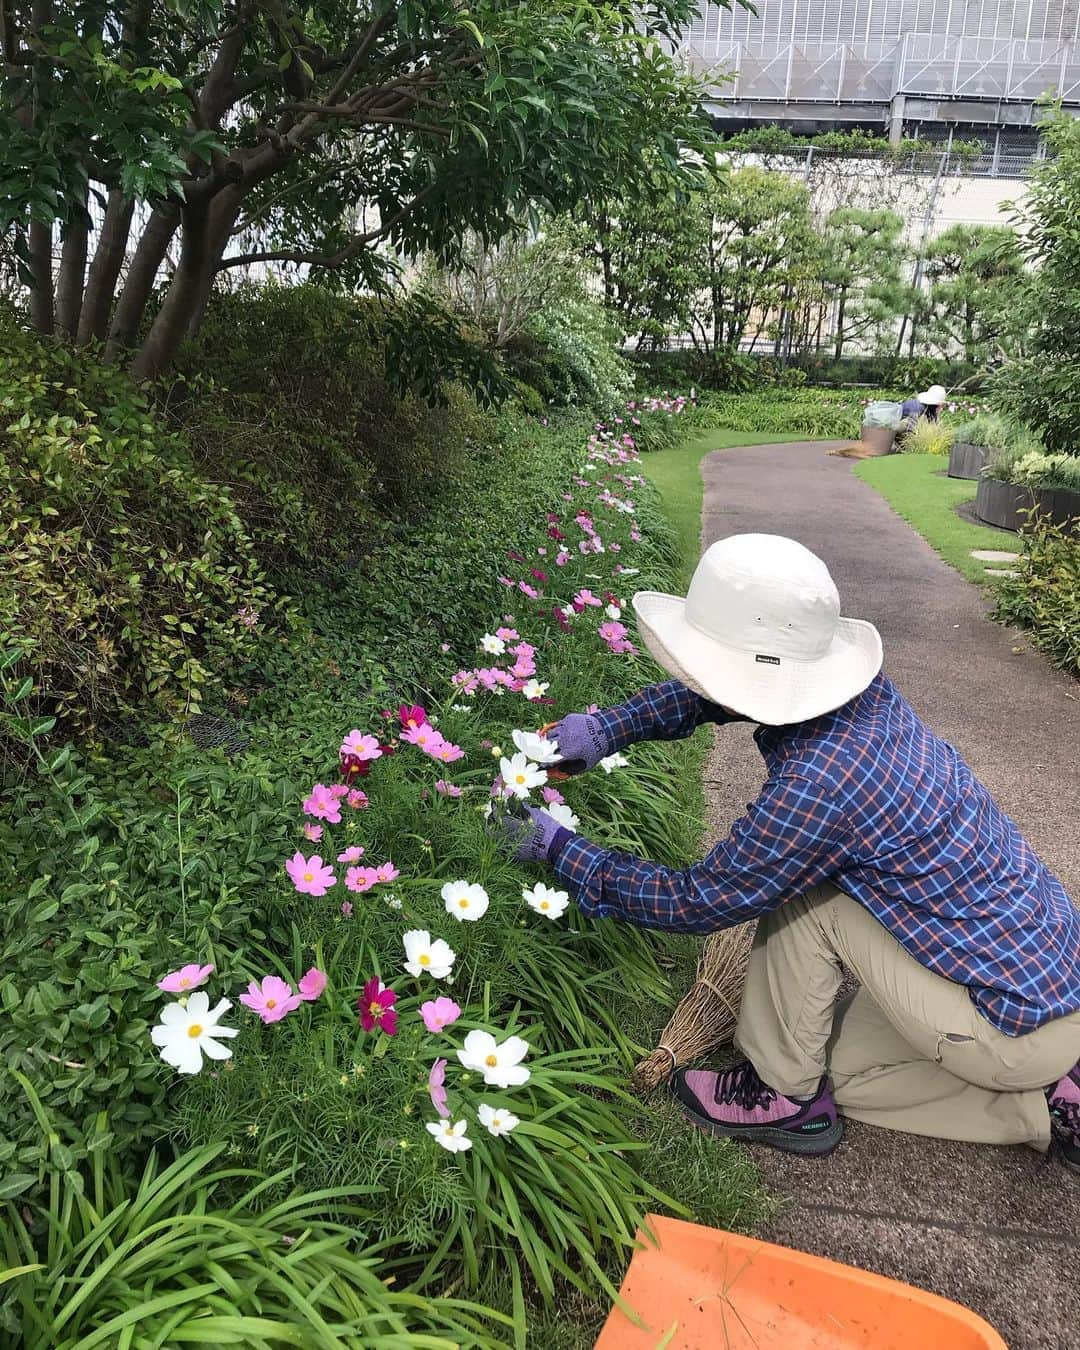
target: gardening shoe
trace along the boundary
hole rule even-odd
[[[673,1081],[674,1092],[688,1120],[715,1134],[765,1144],[784,1151],[809,1155],[825,1155],[832,1152],[842,1138],[843,1130],[827,1078],[823,1077],[814,1096],[802,1099],[787,1097],[765,1084],[746,1060],[727,1071],[680,1070]]]
[[[1073,1069],[1056,1084],[1047,1089],[1047,1095],[1053,1136],[1066,1166],[1080,1173],[1080,1062]]]

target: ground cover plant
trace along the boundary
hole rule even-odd
[[[660,1205],[739,1225],[756,1213],[758,1193],[732,1151],[679,1130],[661,1158],[646,1146],[657,1130],[672,1133],[670,1108],[641,1106],[625,1093],[625,1070],[673,1002],[669,973],[678,946],[609,924],[587,924],[496,851],[484,823],[496,775],[511,783],[521,766],[513,737],[576,707],[615,698],[653,675],[631,643],[622,612],[632,588],[671,585],[675,550],[650,504],[634,459],[633,432],[650,414],[628,409],[622,424],[597,431],[506,423],[504,451],[484,463],[484,494],[465,486],[425,518],[399,527],[395,543],[298,601],[298,637],[268,643],[244,713],[245,752],[200,754],[177,729],[120,758],[56,748],[26,707],[23,680],[3,671],[8,724],[41,753],[35,768],[7,785],[0,880],[5,897],[2,1053],[34,1085],[53,1139],[21,1091],[5,1081],[4,1192],[42,1260],[41,1179],[74,1186],[104,1147],[117,1156],[129,1185],[147,1148],[224,1146],[227,1164],[257,1172],[267,1208],[328,1188],[326,1219],[348,1205],[354,1253],[378,1255],[380,1275],[426,1299],[456,1283],[465,1298],[499,1303],[511,1313],[517,1342],[543,1302],[572,1287],[596,1317],[617,1279],[641,1212]],[[525,766],[533,798],[575,813],[592,836],[674,862],[691,855],[700,821],[685,747],[646,747],[590,779],[556,786]],[[420,1308],[409,1328],[426,1331],[473,1312]],[[446,977],[416,973],[447,952],[455,953]],[[244,1199],[224,1178],[219,1203]]]
[[[735,432],[760,432],[775,435],[800,435],[810,438],[858,438],[862,408],[869,400],[863,391],[821,390],[801,388],[781,388],[730,394],[710,392],[702,396],[698,405],[687,417],[687,426],[702,430],[723,429]],[[889,396],[876,394],[874,398]]]

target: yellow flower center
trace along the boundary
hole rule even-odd
[[[265,1006],[269,1009],[273,1009],[276,1005],[277,1001],[273,998],[266,999],[266,1004]]]
[[[425,953],[419,956],[418,960],[419,964],[426,967],[431,964],[431,956]]]
[[[182,977],[180,981],[180,987],[183,989],[189,988],[192,982],[186,977]]]
[[[551,906],[547,900],[542,900],[540,903],[539,908],[544,911],[548,910]]]
[[[459,907],[463,909],[467,909],[469,905],[469,901],[467,897],[462,897],[459,901]]]
[[[491,1067],[496,1067],[498,1063],[497,1056],[494,1054],[490,1054],[486,1057],[485,1062],[486,1066]]]
[[[193,1039],[197,1038],[203,1033],[203,1026],[197,1023],[193,1023],[189,1027],[187,1031],[188,1036]]]
[[[303,873],[303,878],[305,882],[312,882],[314,879],[314,873],[310,871]]]
[[[499,1128],[502,1124],[501,1118],[496,1116],[492,1120],[492,1124],[495,1128]]]
[[[376,1018],[381,1018],[384,1010],[382,1005],[376,1001],[372,1001],[369,1005],[369,1011],[370,1015]]]
[[[516,774],[515,782],[520,785],[522,785],[526,782],[526,778],[524,774]]]

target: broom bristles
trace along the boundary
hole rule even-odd
[[[661,1036],[657,1049],[635,1066],[632,1077],[633,1085],[644,1094],[653,1091],[669,1078],[674,1070],[731,1039],[735,1030],[755,924],[748,923],[710,935],[705,941],[698,964],[695,983],[677,1006]]]

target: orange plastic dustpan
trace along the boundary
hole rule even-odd
[[[1006,1344],[987,1322],[955,1303],[891,1279],[780,1246],[667,1217],[651,1215],[646,1219],[658,1246],[643,1232],[621,1289],[623,1300],[645,1324],[638,1327],[618,1306],[613,1309],[596,1344],[596,1350],[1007,1350]]]

